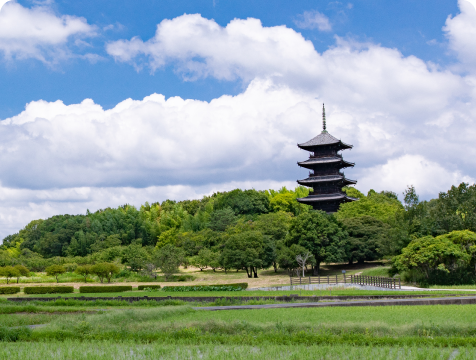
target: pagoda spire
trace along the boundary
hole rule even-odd
[[[322,118],[323,120],[323,129],[322,133],[327,133],[326,126],[326,118],[325,111],[324,102],[323,104]]]

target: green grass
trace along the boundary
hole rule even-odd
[[[212,345],[180,346],[157,344],[146,344],[103,342],[86,342],[66,341],[64,342],[30,343],[4,343],[0,349],[0,359],[19,360],[30,360],[45,359],[58,360],[73,359],[84,360],[95,359],[99,360],[172,359],[182,360],[189,359],[244,359],[248,360],[269,359],[281,360],[288,359],[296,360],[317,359],[329,360],[346,359],[360,360],[377,359],[398,359],[415,360],[419,359],[438,360],[448,359],[459,360],[474,359],[476,355],[475,349],[469,348],[448,348],[444,349],[436,348],[404,347],[374,347],[343,345],[332,346],[328,345],[310,346],[288,346],[276,345],[254,346],[225,346],[217,344]]]
[[[359,275],[368,276],[388,277],[389,277],[388,271],[390,268],[391,267],[380,266],[379,267],[371,268],[362,270],[362,273]]]
[[[461,289],[459,290],[466,289],[472,289],[476,290],[476,285],[431,285],[430,288],[437,289],[454,289],[456,290]]]
[[[476,325],[474,321],[476,305],[455,305],[439,306],[410,306],[381,307],[270,309],[211,312],[207,311],[194,310],[189,306],[168,306],[157,308],[134,308],[111,310],[103,312],[78,314],[74,316],[53,315],[49,325],[33,330],[30,340],[40,341],[47,340],[132,340],[140,342],[157,341],[163,343],[176,343],[193,345],[211,343],[256,345],[261,344],[317,344],[342,343],[382,345],[394,345],[455,346],[464,344],[476,346]]]
[[[185,292],[181,293],[173,293],[162,291],[131,291],[116,293],[105,293],[83,294],[76,292],[72,294],[44,294],[26,295],[22,293],[13,295],[1,295],[0,298],[17,297],[17,296],[24,297],[57,297],[61,295],[61,297],[78,297],[82,296],[89,297],[115,297],[119,296],[126,297],[130,296],[133,297],[141,296],[158,297],[165,297],[169,296],[176,297],[215,297],[222,296],[229,297],[268,296],[281,296],[295,294],[306,296],[354,296],[377,295],[417,295],[422,294],[435,296],[449,294],[468,294],[462,291],[458,292],[458,289],[447,291],[390,291],[368,290],[360,290],[340,288],[328,288],[330,289],[316,290],[311,291],[295,289],[291,291],[215,291],[211,292],[207,291]]]

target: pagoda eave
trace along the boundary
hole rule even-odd
[[[305,186],[311,186],[315,184],[334,183],[340,183],[344,186],[349,185],[354,185],[358,182],[355,180],[348,179],[342,176],[323,176],[319,177],[318,176],[314,177],[310,177],[306,179],[298,180],[297,181],[298,184]]]
[[[311,195],[307,197],[303,198],[298,198],[297,201],[301,203],[307,204],[311,204],[320,202],[331,201],[338,201],[342,203],[356,201],[360,200],[357,198],[350,197],[344,194],[340,193],[333,193],[335,194],[331,194]]]

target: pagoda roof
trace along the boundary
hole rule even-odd
[[[343,165],[340,167],[352,167],[356,164],[355,163],[351,163],[344,160],[340,156],[336,156],[334,157],[312,158],[302,162],[298,162],[299,166],[312,169],[314,165],[327,164],[339,164]]]
[[[357,198],[350,197],[343,193],[333,193],[335,194],[331,194],[311,195],[310,196],[303,198],[298,198],[297,201],[303,203],[313,203],[327,201],[335,201],[348,202],[360,200]]]
[[[347,144],[343,143],[342,141],[336,138],[330,134],[324,129],[320,134],[308,141],[304,143],[298,144],[298,148],[299,147],[306,150],[312,148],[328,145],[338,145],[342,149],[350,149],[354,146]]]
[[[303,185],[309,184],[310,185],[318,183],[335,182],[341,181],[346,184],[356,184],[357,182],[356,180],[352,180],[348,179],[341,175],[328,175],[324,176],[318,176],[310,177],[306,179],[296,181],[300,184]]]

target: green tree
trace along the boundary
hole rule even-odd
[[[371,189],[366,196],[353,188],[346,188],[345,190],[349,196],[360,198],[359,201],[350,202],[341,205],[338,211],[335,215],[337,219],[342,220],[346,218],[352,218],[365,215],[370,216],[382,221],[387,222],[395,217],[397,213],[405,209],[394,193],[385,191],[378,193]]]
[[[292,218],[292,214],[281,211],[278,212],[260,215],[254,223],[254,228],[259,231],[263,234],[269,236],[269,237],[273,244],[273,248],[275,251],[273,258],[273,266],[276,273],[277,271],[277,265],[278,267],[276,249],[279,241],[283,241],[286,237],[288,233]]]
[[[243,191],[240,189],[236,189],[227,193],[219,194],[222,195],[216,198],[214,208],[217,210],[223,209],[230,207],[234,211],[236,215],[253,214],[261,214],[269,212],[269,198],[264,191],[248,190]]]
[[[269,238],[258,231],[245,231],[231,235],[225,243],[221,256],[221,263],[227,268],[233,268],[238,270],[245,269],[249,278],[253,277],[258,278],[257,270],[261,268],[267,268],[273,263],[274,250]]]
[[[57,284],[59,281],[58,276],[66,272],[66,270],[63,266],[59,265],[50,265],[52,266],[48,266],[45,270],[47,275],[55,277],[57,281]]]
[[[435,238],[431,236],[427,236],[419,239],[412,240],[408,246],[402,250],[402,254],[397,256],[393,260],[393,264],[397,270],[401,272],[416,269],[428,279],[431,273],[437,270],[448,272],[454,270],[459,266],[464,266],[470,261],[471,256],[459,246],[455,244],[445,236],[439,236]]]
[[[166,280],[170,280],[174,273],[177,273],[180,265],[183,263],[185,257],[182,249],[175,247],[170,244],[168,244],[163,247],[159,249],[156,249],[153,260],[154,265],[158,268],[165,274]]]
[[[93,274],[92,267],[91,265],[81,265],[83,266],[79,266],[75,269],[75,273],[76,273],[79,275],[84,277],[84,280],[86,284],[87,282],[87,276]]]
[[[210,216],[209,227],[211,229],[214,231],[225,231],[227,227],[235,224],[237,220],[235,213],[231,207],[227,207],[222,209],[214,211]]]
[[[19,279],[21,276],[26,277],[30,277],[30,272],[28,268],[23,265],[15,265],[14,268],[18,271],[19,275],[17,277],[17,283],[19,283]]]
[[[122,259],[122,263],[130,267],[132,271],[138,272],[145,268],[146,265],[150,258],[149,254],[145,248],[140,245],[136,244],[132,244],[125,248],[123,252]]]
[[[346,256],[345,249],[347,244],[348,234],[339,225],[334,216],[329,215],[322,211],[312,211],[307,213],[303,213],[292,219],[288,235],[286,239],[286,245],[289,247],[294,244],[300,245],[306,249],[314,256],[315,264],[313,271],[313,275],[319,275],[320,262],[340,262],[345,260]]]
[[[343,219],[342,223],[349,234],[347,251],[347,255],[350,265],[355,261],[360,263],[380,259],[385,253],[385,249],[390,248],[386,244],[388,237],[388,233],[390,226],[381,221],[370,216],[359,216],[361,217]]]
[[[16,278],[20,276],[21,276],[20,271],[15,268],[11,266],[0,267],[0,276],[2,276],[6,278],[6,283],[9,284],[9,280],[12,278]]]
[[[309,251],[300,245],[294,244],[289,247],[279,244],[277,252],[277,263],[281,269],[286,269],[290,274],[296,271],[296,276],[299,276],[299,265],[296,259],[298,255],[304,254]],[[313,256],[308,260],[309,264],[314,265],[315,261]]]
[[[96,275],[97,275],[100,280],[101,284],[102,283],[104,282],[104,278],[106,278],[108,283],[110,283],[113,275],[119,273],[120,269],[119,268],[116,264],[112,263],[98,263],[100,264],[96,264],[91,267],[91,272]]]

